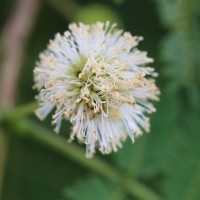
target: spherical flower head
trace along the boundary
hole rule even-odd
[[[42,121],[55,107],[55,113],[53,116],[53,124],[55,124],[55,130],[58,134],[62,120],[70,120],[73,126],[70,138],[73,140],[75,136],[80,141],[86,143],[86,156],[91,157],[97,148],[104,154],[108,154],[122,146],[122,142],[129,135],[132,141],[144,131],[149,132],[149,119],[147,115],[155,111],[152,100],[158,100],[159,91],[155,84],[154,78],[157,74],[152,67],[146,67],[146,64],[151,63],[154,59],[147,57],[147,53],[137,49],[137,46],[142,37],[133,36],[128,32],[117,29],[115,24],[97,22],[91,25],[73,23],[69,25],[69,31],[64,32],[64,35],[56,34],[55,39],[50,41],[46,50],[40,54],[40,59],[34,70],[34,79],[35,83],[34,87],[39,93],[36,98],[41,106],[36,110],[36,114]]]

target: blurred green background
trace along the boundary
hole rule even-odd
[[[200,194],[200,77],[200,0],[143,0],[139,1],[133,0],[53,0],[1,0],[0,13],[0,78],[2,86],[5,80],[14,81],[12,74],[18,70],[17,80],[15,82],[14,94],[11,99],[7,101],[5,90],[0,92],[0,99],[8,103],[1,103],[0,118],[0,200],[7,200],[154,200],[200,200]],[[89,23],[97,21],[95,20],[117,22],[123,28],[135,35],[144,36],[144,41],[139,45],[139,49],[148,51],[148,55],[156,60],[152,65],[160,73],[157,83],[161,90],[161,100],[156,106],[158,111],[151,116],[151,134],[145,134],[136,140],[135,144],[131,144],[130,138],[124,143],[124,147],[116,153],[103,156],[97,153],[94,159],[84,159],[84,145],[70,144],[66,142],[70,131],[70,123],[63,123],[60,135],[55,135],[50,124],[50,117],[42,123],[34,116],[33,111],[35,107],[34,100],[36,93],[32,88],[33,82],[33,68],[40,52],[44,50],[49,40],[53,38],[55,33],[59,32],[63,33],[70,22],[79,21]],[[11,66],[11,71],[5,76],[5,63],[11,60],[9,54],[17,55],[21,51],[22,56],[18,56],[19,63]],[[12,41],[21,30],[24,34],[21,38],[17,38],[17,49]],[[25,18],[22,12],[26,12],[28,23],[17,26]],[[17,50],[14,54],[8,49]],[[22,14],[22,20],[16,13]]]

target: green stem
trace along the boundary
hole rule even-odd
[[[3,116],[2,114],[2,118],[3,118],[9,121],[14,120],[18,120],[16,119],[22,118],[30,114],[32,114],[37,107],[37,103],[35,102],[31,102],[27,104],[22,106],[19,106],[11,110],[7,111],[5,109],[4,114]]]
[[[162,198],[156,194],[144,185],[135,180],[134,181],[130,179],[124,180],[124,175],[113,167],[109,165],[104,161],[96,157],[92,159],[86,159],[83,150],[75,145],[67,142],[60,137],[52,132],[47,130],[38,124],[25,119],[18,120],[13,121],[15,126],[18,130],[17,132],[22,136],[27,137],[43,144],[47,146],[65,156],[70,158],[74,161],[91,170],[99,174],[112,181],[117,183],[122,186],[124,190],[134,197],[136,197],[142,200],[161,200]]]
[[[134,181],[129,178],[127,179],[124,178],[124,174],[114,168],[101,159],[96,157],[90,160],[85,158],[83,150],[79,147],[70,143],[66,144],[65,140],[57,135],[46,129],[40,125],[29,120],[22,118],[25,116],[32,113],[37,106],[35,102],[28,104],[24,106],[21,106],[10,111],[5,114],[5,118],[9,123],[14,124],[18,134],[23,137],[26,137],[37,141],[47,146],[65,156],[70,158],[76,162],[88,168],[110,180],[117,183],[122,186],[124,190],[134,197],[136,197],[142,200],[160,200],[163,199],[141,183],[135,180]]]
[[[124,188],[128,193],[134,197],[137,197],[142,200],[162,200],[164,199],[149,188],[144,185],[141,183],[135,180],[134,181],[131,179],[127,179],[127,181],[125,183]]]

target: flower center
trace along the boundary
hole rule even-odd
[[[77,105],[83,105],[84,107],[84,113],[88,115],[90,119],[91,119],[103,113],[104,116],[108,116],[108,109],[110,101],[109,94],[109,90],[114,90],[115,89],[110,76],[105,67],[106,63],[104,62],[100,59],[95,57],[96,58],[90,58],[82,57],[79,62],[75,65],[73,65],[71,74],[77,81],[77,85],[75,86],[78,93],[76,100]]]
[[[74,111],[76,111],[79,106],[83,106],[84,114],[91,119],[101,114],[105,117],[107,117],[109,111],[109,117],[112,117],[114,119],[118,119],[121,117],[119,113],[119,106],[124,103],[133,105],[137,104],[131,93],[134,89],[144,86],[144,73],[135,73],[126,70],[125,63],[120,62],[115,58],[109,59],[102,56],[96,56],[92,55],[87,57],[82,57],[78,63],[72,66],[71,73],[72,77],[76,80],[76,84],[73,84],[71,90],[73,91],[77,91],[75,98],[75,100],[77,108],[74,108]],[[75,114],[77,112],[72,112]]]

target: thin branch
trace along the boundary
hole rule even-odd
[[[29,36],[31,32],[31,29],[34,23],[39,6],[40,0],[18,0],[16,3],[12,13],[5,27],[3,34],[4,35],[3,54],[2,68],[0,80],[0,106],[12,106],[15,104],[16,98],[17,85],[23,58]]]
[[[68,143],[60,137],[44,128],[40,125],[29,120],[24,119],[23,117],[33,112],[35,108],[35,103],[31,103],[24,106],[19,107],[11,111],[6,115],[4,119],[14,127],[16,128],[17,132],[21,136],[29,138],[38,142],[50,148],[71,159],[85,167],[103,176],[111,181],[118,183],[122,187],[124,191],[128,193],[134,197],[136,197],[142,200],[163,200],[160,196],[138,181],[137,180],[133,180],[129,177],[125,178],[124,176],[125,174],[118,170],[113,166],[108,165],[106,162],[96,157],[90,160],[85,158],[83,150],[75,145]]]
[[[142,183],[137,180],[130,178],[125,179],[123,173],[115,168],[115,166],[111,166],[101,159],[96,156],[92,159],[86,159],[83,150],[75,145],[71,143],[66,143],[66,141],[62,138],[48,130],[38,124],[26,119],[22,119],[20,120],[11,120],[11,123],[17,128],[17,132],[22,136],[27,137],[38,142],[67,157],[71,159],[75,162],[85,167],[106,178],[109,180],[114,182],[121,186],[124,191],[128,193],[135,198],[135,197],[141,200],[162,200],[162,197],[161,197]]]

